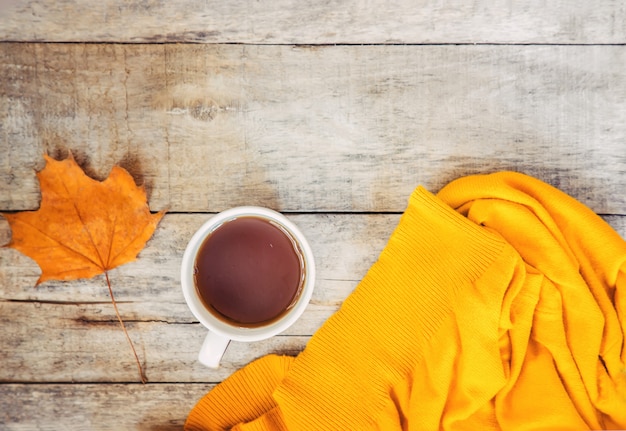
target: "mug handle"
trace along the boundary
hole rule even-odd
[[[200,350],[198,357],[199,362],[210,368],[218,368],[222,357],[230,341],[230,339],[217,334],[215,332],[209,331]]]

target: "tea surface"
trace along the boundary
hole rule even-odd
[[[278,226],[261,218],[246,216],[225,222],[205,239],[198,252],[195,264],[195,282],[200,296],[207,308],[220,318],[245,326],[257,326],[275,320],[283,315],[295,301],[301,287],[303,270],[301,254],[292,238]]]

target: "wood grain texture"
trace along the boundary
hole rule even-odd
[[[195,42],[210,43],[321,44],[478,43],[624,43],[626,39],[626,11],[619,0],[600,0],[592,2],[577,0],[511,2],[507,0],[439,1],[430,0],[408,1],[391,1],[337,0],[301,3],[293,0],[261,1],[235,0],[226,2],[217,0],[189,1],[148,1],[90,0],[79,2],[68,0],[49,1],[37,0],[24,1],[5,0],[0,15],[0,40],[18,41],[111,42]]]
[[[434,191],[458,176],[508,169],[525,172],[563,189],[601,214],[626,214],[626,121],[626,106],[621,95],[626,94],[626,50],[621,46],[351,46],[316,47],[216,45],[2,44],[0,48],[0,157],[0,210],[37,209],[39,197],[34,171],[42,167],[42,152],[57,153],[71,149],[95,177],[104,178],[115,163],[124,166],[149,189],[151,208],[182,212],[211,212],[242,204],[257,204],[285,211],[310,212],[401,212],[412,189],[419,183]]]
[[[18,303],[1,301],[0,306],[2,328],[12,337],[0,339],[3,366],[0,372],[0,381],[18,383],[41,383],[52,382],[75,383],[102,382],[136,383],[140,382],[134,357],[114,314],[109,304],[45,304],[33,302]],[[145,301],[131,304],[120,304],[119,308],[149,383],[218,382],[224,379],[253,360],[271,353],[295,356],[304,349],[310,335],[282,335],[260,342],[249,343],[231,342],[218,369],[209,369],[198,363],[197,356],[207,331],[203,326],[186,316],[189,312],[184,304],[152,304]],[[314,316],[322,314],[327,318],[331,313],[313,306],[307,310],[307,315],[289,330],[289,334],[299,330],[308,334],[312,327],[319,326],[324,320]]]
[[[326,283],[333,284],[325,288],[317,288],[312,301],[320,305],[338,306],[376,260],[400,218],[397,214],[307,214],[303,215],[287,215],[301,230],[310,243],[316,262],[318,287]],[[170,304],[184,304],[180,283],[180,264],[185,247],[193,234],[211,215],[207,214],[166,214],[151,239],[135,261],[112,270],[110,276],[116,298],[120,303],[145,301],[162,304],[165,308]],[[4,300],[67,303],[82,303],[109,302],[104,276],[69,282],[49,281],[34,288],[40,270],[33,260],[10,248],[0,248],[0,299]],[[10,229],[5,219],[0,217],[0,244],[6,244],[10,238]]]
[[[0,285],[3,289],[0,305],[0,363],[0,427],[6,431],[43,430],[114,430],[171,431],[180,429],[193,405],[219,382],[252,360],[269,353],[298,355],[310,337],[296,333],[312,333],[335,308],[375,258],[398,221],[399,215],[305,215],[289,216],[310,236],[320,267],[321,280],[312,304],[295,327],[295,333],[252,344],[233,343],[229,346],[221,369],[214,371],[200,366],[195,358],[205,331],[192,317],[179,298],[174,271],[177,264],[167,266],[167,262],[177,262],[185,239],[208,215],[167,215],[160,229],[137,261],[114,270],[114,283],[134,282],[134,289],[122,288],[120,308],[144,365],[150,382],[146,385],[126,382],[136,381],[135,366],[109,303],[100,299],[104,289],[97,288],[98,280],[64,283],[49,282],[37,289],[25,287],[24,291],[11,291],[9,282],[25,278],[35,281],[37,270],[35,263],[7,249],[0,249]],[[626,216],[609,216],[604,219],[626,238]],[[8,225],[0,219],[0,243],[9,237]],[[164,266],[164,274],[151,278],[145,273]]]
[[[339,307],[376,259],[398,221],[400,215],[289,215],[290,219],[297,224],[309,240],[316,259],[317,283],[311,303],[300,320],[280,336],[267,341],[249,344],[233,343],[228,349],[222,367],[214,372],[197,363],[197,355],[206,332],[187,308],[180,286],[180,261],[187,242],[193,233],[210,216],[203,214],[167,214],[137,261],[112,270],[110,276],[118,306],[141,359],[150,382],[165,382],[220,381],[253,359],[271,353],[295,355],[301,351],[309,338]],[[35,288],[39,270],[35,262],[11,249],[3,248],[0,252],[0,324],[5,335],[0,337],[0,381],[26,382],[133,382],[137,378],[135,364],[110,302],[103,277],[71,282],[47,282]],[[10,235],[7,222],[0,218],[0,243],[6,243]]]
[[[180,289],[179,264],[186,241],[207,216],[176,214],[166,216],[157,232],[137,261],[112,271],[111,279],[121,313],[144,367],[149,382],[219,382],[252,360],[270,353],[296,355],[303,349],[309,338],[340,306],[377,258],[398,221],[400,215],[302,215],[290,216],[309,239],[317,261],[318,279],[311,303],[299,321],[281,335],[268,340],[254,343],[230,343],[220,369],[210,370],[200,365],[196,359],[206,331],[195,319],[186,306]],[[38,276],[38,267],[31,260],[9,249],[0,249],[1,278],[0,323],[4,335],[0,337],[0,381],[17,383],[70,382],[134,382],[137,378],[135,364],[106,293],[105,282],[100,278],[71,282],[47,282],[36,288],[34,282]],[[621,235],[626,237],[626,216],[613,216],[605,218]],[[9,236],[7,223],[0,224],[0,238]]]
[[[150,384],[146,385],[134,384],[85,384],[81,385],[69,384],[2,384],[0,388],[0,421],[3,431],[61,430],[72,431],[118,431],[122,430],[137,431],[168,431],[181,430],[189,410],[214,385],[202,384]]]
[[[333,0],[303,4],[292,0],[230,1],[0,0],[0,212],[37,209],[40,197],[35,172],[43,167],[43,152],[61,158],[70,150],[91,176],[102,179],[116,163],[126,168],[148,191],[152,210],[170,210],[137,260],[110,273],[118,305],[148,376],[148,385],[137,384],[136,364],[114,314],[103,277],[71,282],[49,282],[33,287],[40,273],[36,263],[12,249],[0,248],[0,429],[13,431],[54,430],[117,430],[170,431],[181,428],[189,411],[201,396],[245,364],[268,353],[298,355],[318,327],[337,310],[377,258],[397,223],[411,191],[420,183],[434,192],[458,176],[508,169],[526,172],[558,187],[594,209],[625,238],[626,230],[626,9],[618,0],[581,1],[394,1]],[[188,309],[180,291],[179,264],[188,238],[212,213],[240,204],[258,204],[286,212],[312,243],[319,277],[311,304],[300,320],[282,335],[255,344],[231,343],[220,370],[204,369],[195,358],[206,332]],[[7,243],[11,235],[6,221],[0,216],[0,244]]]

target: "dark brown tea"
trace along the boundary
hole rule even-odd
[[[223,223],[204,240],[197,254],[195,264],[195,283],[200,297],[208,309],[216,316],[241,326],[260,326],[276,320],[286,313],[295,302],[303,284],[303,258],[296,243],[287,232],[277,225],[264,219],[252,216],[243,216]]]

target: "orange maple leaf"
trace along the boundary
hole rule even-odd
[[[39,210],[14,213],[1,213],[8,221],[12,231],[11,241],[6,246],[16,249],[37,262],[42,272],[36,285],[50,279],[65,280],[88,278],[104,273],[116,314],[134,353],[142,381],[145,381],[137,355],[118,311],[109,280],[108,271],[123,264],[134,260],[152,235],[164,212],[152,214],[148,207],[145,189],[137,186],[129,173],[121,167],[114,166],[108,178],[101,182],[88,177],[78,165],[71,154],[66,160],[58,161],[44,154],[47,166],[37,174],[40,184],[42,200]]]
[[[8,221],[12,231],[12,238],[7,246],[14,248],[35,260],[43,271],[36,284],[50,279],[67,280],[92,277],[134,260],[154,231],[164,212],[152,214],[149,209],[144,188],[137,186],[128,172],[120,167],[114,166],[106,180],[101,182],[88,177],[77,164],[71,154],[66,160],[58,161],[44,154],[47,166],[37,174],[40,183],[42,200],[39,210],[3,215]]]

